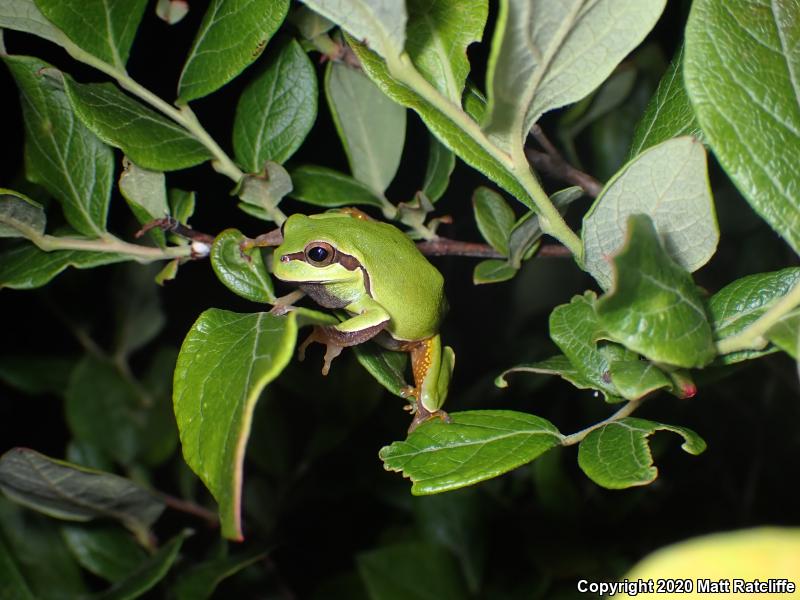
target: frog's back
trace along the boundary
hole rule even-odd
[[[446,309],[442,275],[425,257],[402,231],[389,224],[338,213],[326,213],[312,216],[319,240],[329,241],[347,239],[353,255],[364,268],[368,278],[368,293],[384,307],[392,317],[388,329],[395,339],[414,340],[431,336],[438,332],[439,324]]]

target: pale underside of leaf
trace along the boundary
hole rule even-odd
[[[655,23],[663,10],[667,0],[567,0],[560,2],[530,2],[526,0],[505,0],[501,5],[488,71],[489,109],[485,130],[497,143],[506,148],[521,144],[531,127],[543,113],[582,99],[603,82],[622,59],[639,44]]]
[[[687,26],[684,72],[687,91],[703,131],[723,167],[750,204],[796,251],[800,253],[800,180],[797,176],[796,157],[800,152],[800,6],[796,0],[734,0],[722,3],[703,0],[694,3]]]
[[[302,0],[315,11],[336,23],[360,42],[364,43],[383,57],[396,57],[400,55],[405,45],[407,14],[404,2],[393,0]]]
[[[689,136],[666,141],[645,151],[629,163],[607,184],[585,217],[582,232],[586,268],[604,289],[608,289],[612,281],[612,269],[610,259],[621,247],[625,239],[628,217],[634,214],[646,214],[653,220],[668,252],[673,259],[690,272],[697,270],[713,256],[719,239],[719,231],[707,171],[705,150],[700,142]]]

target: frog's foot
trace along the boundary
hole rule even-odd
[[[276,316],[281,316],[286,314],[295,308],[293,304],[305,296],[305,292],[301,290],[297,290],[284,296],[275,299],[269,313]]]
[[[322,371],[323,376],[329,373],[332,361],[341,353],[344,347],[334,342],[323,327],[315,326],[310,334],[298,348],[298,360],[303,361],[305,357],[305,350],[312,342],[317,342],[325,345],[326,349]]]
[[[343,213],[348,214],[351,216],[362,220],[373,221],[374,219],[364,212],[357,208],[353,207],[342,207],[337,211]]]
[[[239,244],[240,250],[243,256],[251,249],[257,247],[275,247],[283,243],[283,235],[279,227],[264,234],[259,235],[255,238],[247,238]]]
[[[438,418],[447,423],[451,422],[450,416],[443,410],[439,409],[433,412],[429,411],[420,403],[416,403],[412,409],[414,416],[408,430],[409,435],[422,423],[434,418]]]
[[[413,418],[407,433],[411,433],[423,422],[433,418],[439,418],[444,422],[448,423],[452,420],[445,411],[440,409],[432,412],[427,409],[417,400],[419,392],[414,386],[407,385],[400,390],[400,395],[404,398],[413,398],[403,409],[413,414]]]

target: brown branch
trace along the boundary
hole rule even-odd
[[[198,517],[204,520],[210,528],[219,528],[219,518],[217,514],[195,503],[178,498],[164,493],[160,493],[159,497],[167,506],[175,510]]]
[[[543,243],[537,251],[536,256],[543,257],[557,257],[561,258],[572,257],[572,252],[565,246],[558,244],[550,244],[544,245]]]
[[[152,229],[160,229],[166,232],[170,232],[191,241],[195,241],[211,245],[214,241],[214,236],[193,230],[191,227],[182,224],[172,217],[163,217],[165,218],[156,219],[147,223],[138,231],[133,236],[138,239]]]
[[[467,242],[440,237],[433,240],[417,243],[417,247],[423,255],[432,256],[460,256],[482,258],[504,258],[504,256],[487,244]]]
[[[487,244],[467,242],[440,237],[434,240],[417,243],[417,247],[425,256],[459,256],[479,258],[506,258],[503,255]],[[535,255],[543,257],[568,257],[572,256],[569,249],[559,244],[548,244],[540,247]]]
[[[534,125],[531,130],[531,134],[544,151],[540,151],[526,146],[525,150],[526,156],[534,169],[562,181],[581,187],[589,196],[596,198],[602,189],[603,185],[600,181],[588,174],[574,167],[568,163],[544,133],[539,125]]]

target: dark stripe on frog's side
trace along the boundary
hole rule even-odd
[[[333,326],[315,326],[316,333],[319,337],[324,338],[324,343],[331,343],[338,346],[349,347],[363,343],[373,338],[384,330],[388,324],[388,318],[387,320],[361,330],[349,332],[343,332],[338,330]]]
[[[367,293],[372,297],[369,275],[356,257],[341,252],[334,248],[335,252],[334,257],[332,262],[340,264],[346,269],[350,271],[361,269]],[[332,298],[328,293],[322,290],[311,291],[311,288],[322,288],[325,284],[307,283],[300,286],[309,296],[322,306],[328,308],[342,308],[344,305],[332,305],[321,301],[317,298]],[[304,251],[286,254],[282,256],[281,260],[285,259],[289,261],[294,260],[301,260],[307,263]]]

